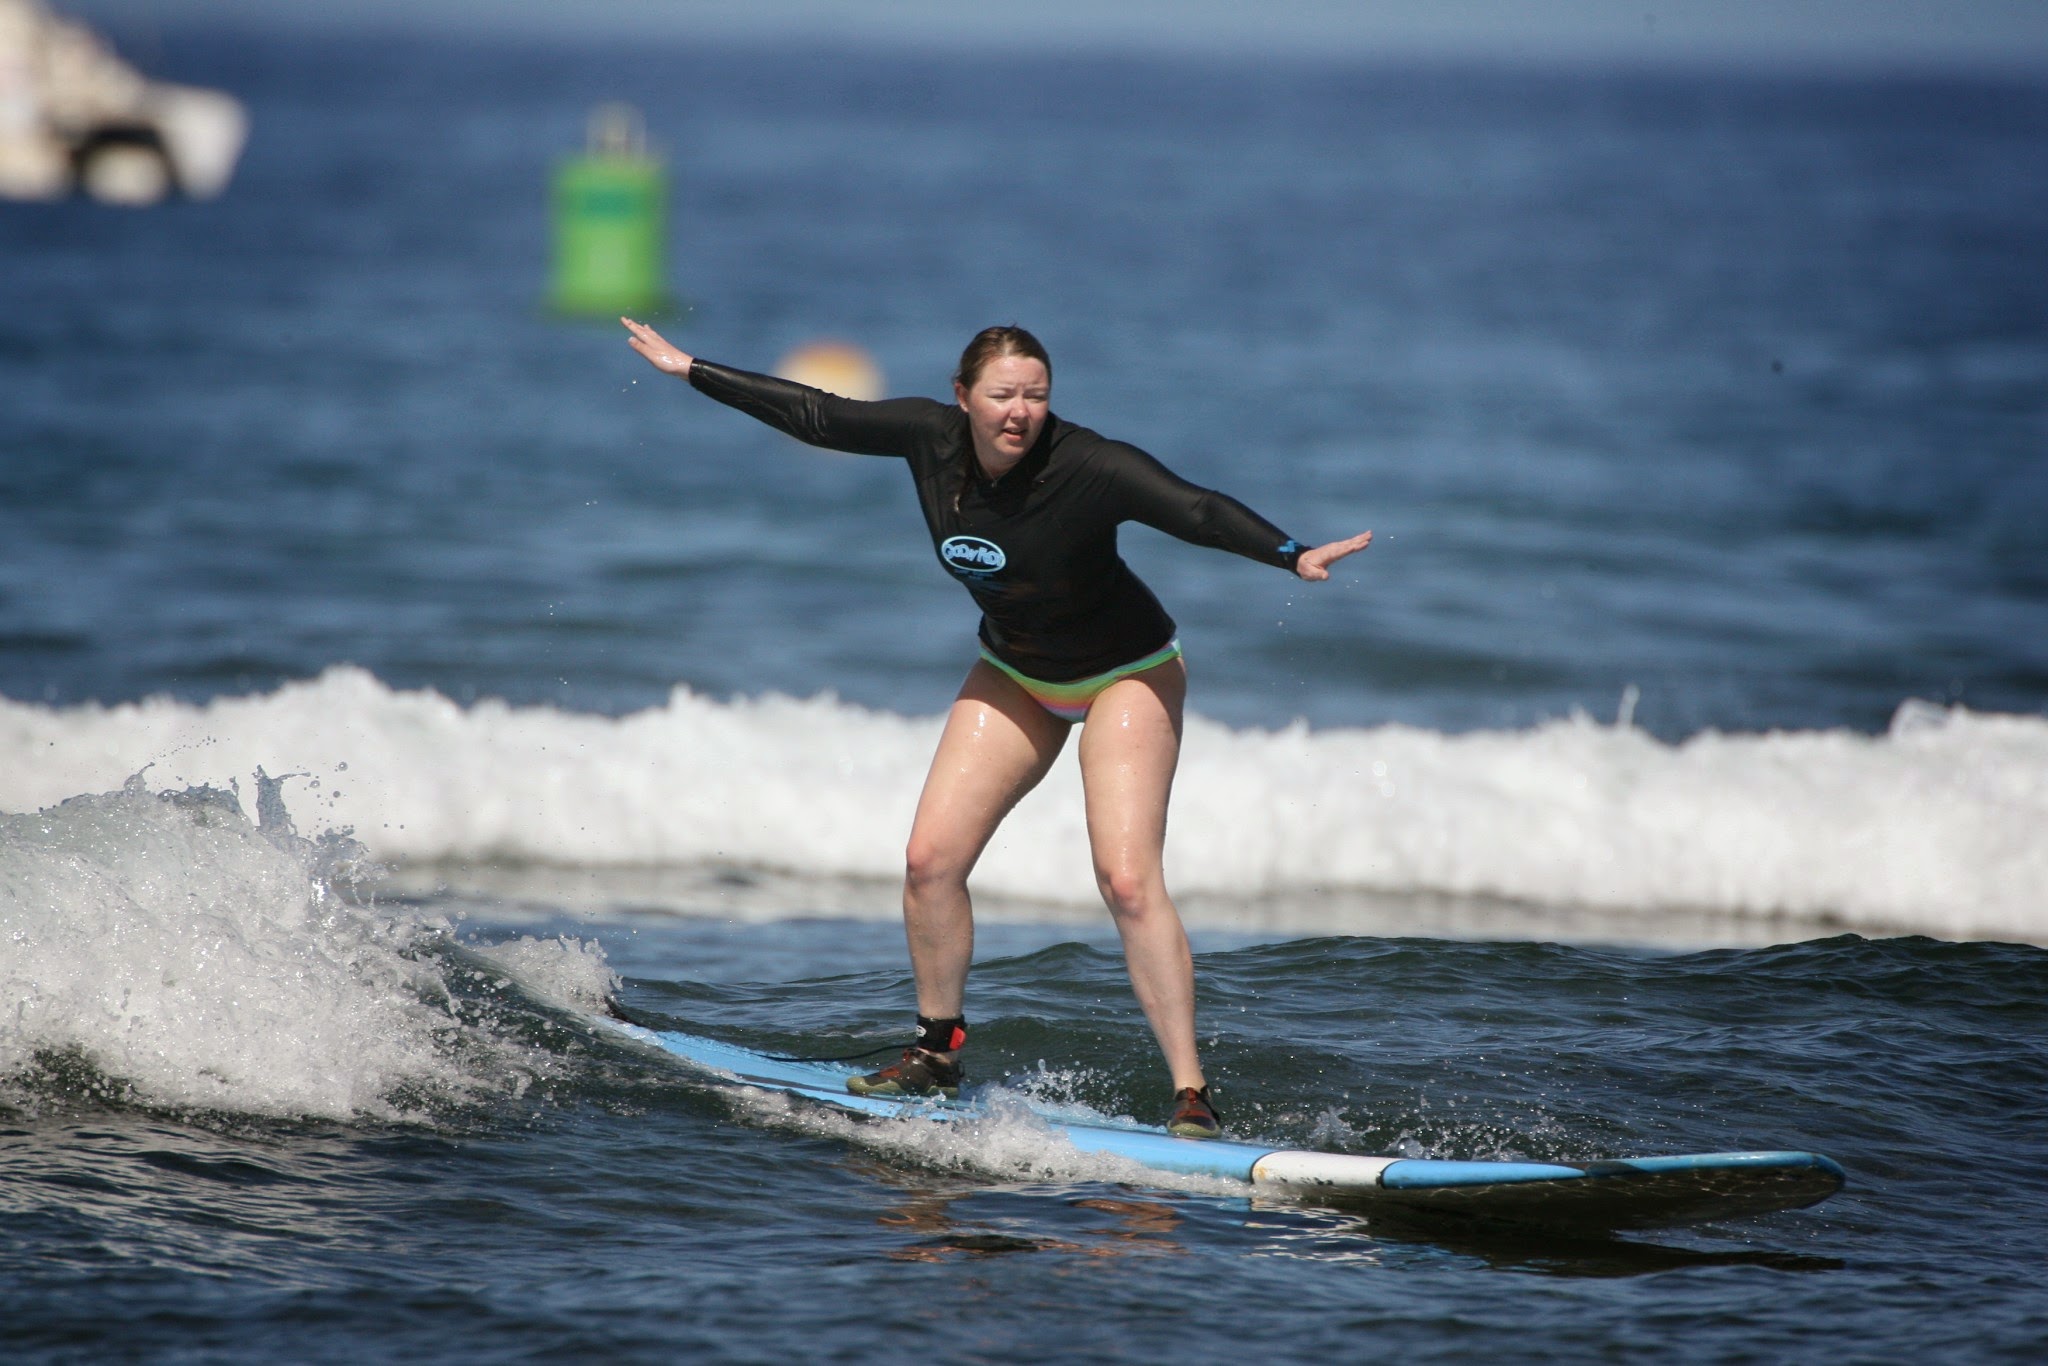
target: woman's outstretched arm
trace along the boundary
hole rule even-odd
[[[1339,541],[1306,548],[1238,500],[1217,491],[1203,488],[1179,477],[1147,453],[1124,442],[1105,442],[1101,449],[1122,501],[1122,515],[1192,543],[1222,549],[1293,571],[1305,582],[1328,580],[1330,564],[1365,548],[1373,539],[1370,531]]]
[[[681,378],[702,393],[810,445],[856,454],[905,457],[913,446],[931,443],[935,423],[945,414],[958,412],[928,399],[893,399],[874,402],[855,401],[785,379],[730,368],[691,356],[646,325],[622,317],[632,348],[657,369]]]

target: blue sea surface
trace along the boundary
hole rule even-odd
[[[0,808],[0,1356],[19,1361],[2033,1359],[2048,1336],[2048,899],[2032,883],[2048,721],[2048,84],[2021,79],[1412,68],[1311,61],[1023,56],[998,91],[982,66],[920,54],[171,31],[154,50],[156,74],[232,90],[250,105],[252,141],[220,201],[116,213],[86,203],[0,206],[0,790],[41,790],[101,749],[127,766]],[[1287,912],[1212,908],[1197,923],[1202,1032],[1232,1134],[1288,1146],[1449,1158],[1575,1159],[1699,1150],[1814,1149],[1848,1169],[1844,1192],[1816,1209],[1654,1235],[1564,1237],[1392,1224],[1356,1212],[1104,1175],[1042,1135],[1008,1130],[979,1150],[934,1149],[911,1126],[857,1124],[728,1094],[592,1029],[579,1013],[608,987],[634,1008],[754,1048],[848,1052],[901,1034],[912,1002],[900,936],[799,797],[911,743],[886,729],[941,712],[975,651],[967,597],[934,564],[902,469],[806,451],[640,363],[614,323],[555,317],[544,306],[553,166],[580,147],[592,105],[625,98],[643,109],[674,186],[671,272],[680,344],[766,370],[796,345],[828,336],[868,349],[897,391],[943,396],[960,345],[992,322],[1022,323],[1048,343],[1057,410],[1227,491],[1306,541],[1367,528],[1377,541],[1329,584],[1309,584],[1129,527],[1123,553],[1177,616],[1212,754],[1300,755],[1267,782],[1310,802],[1351,754],[1335,730],[1463,756],[1375,777],[1392,827],[1411,809],[1463,812],[1459,828],[1413,833],[1473,862],[1431,865],[1373,905],[1300,887]],[[969,1012],[975,1078],[1157,1122],[1165,1078],[1125,979],[1113,929],[1048,907],[989,902]],[[1594,786],[1686,769],[1647,818],[1653,841],[1682,865],[1690,839],[1740,863],[1744,793],[1788,804],[1816,842],[1728,897],[1749,919],[1718,948],[1671,943],[1704,874],[1642,907],[1634,932],[1578,934],[1599,900],[1497,893],[1580,831],[1511,829],[1476,790],[1582,740]],[[714,760],[720,801],[759,816],[788,854],[773,869],[661,862],[589,811],[540,819],[494,755],[524,744],[544,706],[629,790],[645,778],[637,716],[684,717],[678,684],[710,711],[712,738],[760,738],[747,707],[769,694],[833,694],[859,711],[804,713],[833,743],[793,762],[761,746]],[[387,876],[218,792],[180,790],[209,745],[290,771],[303,706],[367,734],[423,689],[385,746],[288,791],[309,837],[336,789],[425,791],[467,822],[459,865]],[[1878,935],[1892,884],[1971,886],[2034,943]],[[127,726],[196,717],[207,738],[131,763]],[[1883,842],[1884,802],[1989,814]],[[1978,922],[1936,897],[1915,908],[1930,929]],[[1189,776],[1205,806],[1242,779]]]
[[[1060,414],[1142,446],[1313,541],[1372,527],[1380,540],[1334,587],[1310,588],[1131,529],[1124,549],[1182,622],[1204,712],[1236,724],[1405,722],[1461,730],[1613,708],[1634,685],[1636,722],[1658,733],[1847,725],[1876,731],[1908,696],[2038,715],[2048,692],[2047,373],[2048,191],[2034,172],[2048,98],[2030,86],[1039,61],[997,112],[972,68],[907,58],[248,41],[193,46],[180,69],[247,98],[255,135],[233,192],[219,203],[124,215],[75,204],[7,210],[5,291],[0,694],[60,702],[249,691],[349,661],[396,685],[618,712],[660,701],[677,680],[716,694],[820,691],[915,714],[941,708],[972,654],[970,604],[933,566],[901,468],[809,454],[646,368],[607,322],[568,327],[544,313],[547,177],[601,96],[638,101],[673,177],[675,338],[719,361],[766,370],[799,342],[838,335],[872,351],[897,391],[942,395],[964,339],[991,320],[1025,322],[1053,349]]]

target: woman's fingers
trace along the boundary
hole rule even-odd
[[[621,321],[629,333],[629,345],[657,368],[672,374],[687,375],[692,362],[692,356],[669,343],[651,327],[622,316]]]
[[[666,340],[651,327],[622,317],[621,321],[629,332],[629,341],[638,349],[667,349]]]

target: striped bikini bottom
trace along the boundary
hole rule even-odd
[[[1088,678],[1060,683],[1047,682],[1026,676],[999,659],[984,646],[980,656],[1016,683],[1047,712],[1060,719],[1070,722],[1082,722],[1095,698],[1116,682],[1183,656],[1176,637],[1159,650],[1130,663]]]

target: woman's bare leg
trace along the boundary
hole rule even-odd
[[[1186,686],[1185,666],[1177,659],[1115,683],[1094,700],[1081,736],[1080,753],[1089,833],[1098,885],[1119,929],[1135,993],[1170,1067],[1174,1088],[1205,1086],[1195,1037],[1193,965],[1186,934],[1163,880],[1163,851],[1169,795],[1179,753]]]
[[[907,848],[904,899],[905,928],[917,987],[919,1014],[937,1018],[960,1016],[973,945],[972,910],[966,880],[1000,821],[1045,775],[1065,742],[1070,725],[1048,714],[1010,679],[982,660],[971,669],[953,704],[920,797]]]

